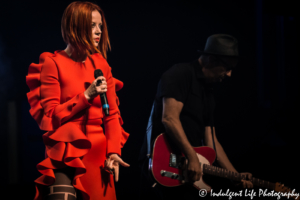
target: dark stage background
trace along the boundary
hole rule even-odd
[[[163,72],[176,63],[193,61],[199,57],[197,50],[202,50],[209,35],[217,33],[231,34],[239,40],[240,54],[245,56],[240,62],[238,68],[233,71],[232,78],[223,84],[217,85],[215,91],[217,106],[215,112],[217,136],[232,163],[239,172],[251,172],[255,177],[273,182],[281,182],[291,187],[300,190],[298,181],[299,175],[297,164],[298,159],[299,87],[298,40],[299,32],[296,28],[300,21],[296,13],[296,1],[247,0],[243,1],[233,0],[208,0],[121,1],[112,1],[96,1],[105,12],[112,48],[108,55],[108,62],[112,68],[113,75],[124,82],[124,87],[118,94],[121,103],[120,108],[124,123],[124,129],[131,134],[122,152],[122,156],[125,161],[131,164],[131,168],[121,168],[120,180],[116,185],[118,199],[137,199],[139,180],[139,175],[137,158],[140,150],[158,81]],[[44,155],[44,148],[41,137],[43,133],[29,114],[29,106],[25,95],[29,90],[25,82],[29,64],[33,62],[37,63],[40,54],[66,48],[60,33],[60,22],[63,11],[71,1],[24,1],[2,1],[0,7],[0,115],[1,131],[0,150],[1,154],[0,175],[2,194],[14,195],[13,199],[32,199],[35,192],[33,181],[40,175],[35,168],[36,164],[42,160]]]

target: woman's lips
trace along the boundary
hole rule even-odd
[[[93,39],[98,42],[99,42],[100,39],[98,38]]]

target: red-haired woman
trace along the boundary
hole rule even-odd
[[[122,148],[127,139],[128,135],[121,126],[123,124],[118,107],[119,102],[115,92],[123,87],[123,83],[112,77],[111,70],[106,60],[107,52],[110,45],[106,23],[103,12],[98,5],[88,2],[73,2],[66,9],[63,14],[61,26],[63,38],[67,45],[65,50],[57,51],[53,54],[45,52],[40,55],[39,64],[31,63],[26,81],[31,91],[27,94],[31,107],[30,112],[42,130],[48,131],[43,136],[43,140],[46,147],[46,158],[36,166],[42,176],[35,180],[37,190],[35,199],[44,199],[53,200],[62,199],[67,200],[84,198],[92,200],[107,199],[116,199],[114,181],[118,181],[119,169],[119,164],[127,167],[130,166],[120,158]],[[109,115],[104,114],[99,94],[106,93],[107,100],[109,107]],[[100,69],[104,75],[95,79],[94,74],[95,69]],[[97,80],[101,80],[101,84],[97,86]]]

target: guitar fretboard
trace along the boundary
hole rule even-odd
[[[208,174],[217,176],[229,179],[236,181],[241,181],[242,179],[246,179],[245,175],[241,175],[240,173],[236,173],[222,168],[220,168],[213,166],[204,164],[203,167],[203,172]],[[274,190],[275,188],[275,183],[273,183],[255,178],[252,178],[252,183],[257,186],[266,188]]]

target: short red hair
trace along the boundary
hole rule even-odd
[[[93,3],[89,2],[83,2],[77,1],[68,5],[68,6],[65,10],[62,18],[61,25],[62,36],[65,42],[73,47],[77,50],[79,54],[83,55],[85,54],[90,56],[90,53],[94,53],[97,52],[102,54],[104,58],[107,58],[107,52],[110,48],[110,44],[107,27],[106,21],[102,9],[97,5]],[[100,42],[97,48],[94,46],[92,34],[92,11],[96,10],[99,12],[102,18],[102,32]]]

